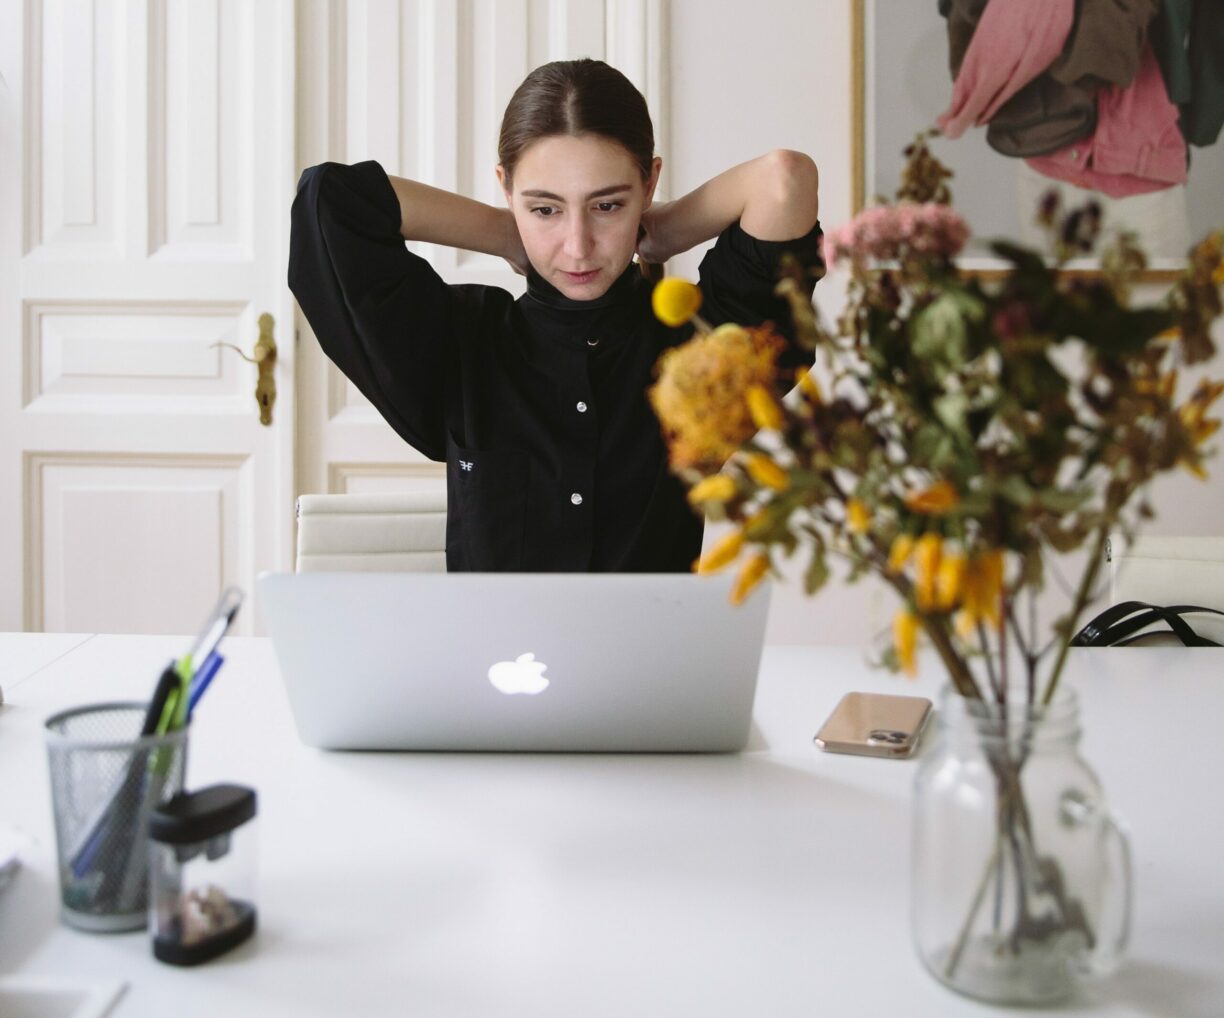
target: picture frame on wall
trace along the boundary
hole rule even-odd
[[[959,261],[965,269],[989,271],[1006,265],[989,250],[991,240],[1004,238],[1041,249],[1047,240],[1034,219],[1041,196],[1052,188],[1059,190],[1066,208],[1095,198],[1102,202],[1106,232],[1112,227],[1133,229],[1149,258],[1148,281],[1169,281],[1183,264],[1187,248],[1210,230],[1224,225],[1224,138],[1211,147],[1190,147],[1187,184],[1132,198],[1117,199],[1047,177],[1019,158],[1002,155],[988,144],[986,127],[973,126],[958,138],[935,137],[928,141],[933,154],[955,174],[949,182],[953,205],[969,224],[973,237]],[[855,213],[880,198],[891,201],[900,181],[904,149],[919,132],[935,127],[937,118],[949,108],[953,91],[947,26],[938,0],[851,0],[853,61],[853,197]],[[1098,266],[1094,259],[1074,261],[1070,267],[1091,272]]]

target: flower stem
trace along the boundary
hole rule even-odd
[[[1001,825],[996,829],[994,847],[985,867],[982,876],[952,950],[949,955],[944,974],[949,980],[953,977],[969,938],[973,922],[980,908],[992,875],[997,867],[1001,867],[1001,854],[1003,841]],[[1002,881],[1002,875],[1000,870],[1000,885]]]
[[[1108,538],[1108,527],[1102,527],[1098,533],[1088,566],[1083,576],[1072,607],[1062,639],[1058,657],[1052,671],[1043,699],[1043,704],[1048,706],[1054,696],[1070,646],[1077,622],[1087,603],[1094,588]]]

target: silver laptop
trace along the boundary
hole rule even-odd
[[[312,573],[260,575],[257,589],[302,741],[326,749],[533,751],[724,752],[742,750],[748,739],[769,599],[767,584],[738,608],[728,602],[731,578],[667,574]]]

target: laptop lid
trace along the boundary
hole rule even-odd
[[[308,744],[329,749],[588,751],[737,751],[747,743],[769,599],[767,584],[739,607],[729,604],[730,577],[701,577],[688,574],[327,573],[261,574],[256,585],[301,739]]]

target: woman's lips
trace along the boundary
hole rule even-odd
[[[575,284],[583,284],[592,281],[599,273],[600,269],[593,269],[588,271],[578,273],[565,271],[565,274],[568,280]]]

